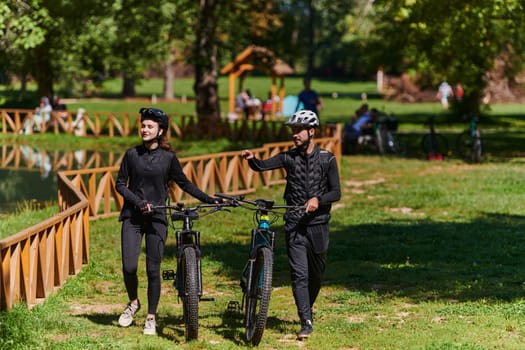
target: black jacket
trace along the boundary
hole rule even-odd
[[[124,204],[120,216],[120,220],[134,216],[142,216],[139,207],[144,201],[153,205],[165,205],[169,195],[168,186],[169,181],[172,180],[184,191],[203,202],[210,203],[214,203],[214,199],[200,190],[187,178],[175,153],[159,148],[153,150],[149,150],[142,145],[127,150],[122,160],[116,182],[116,190],[124,197]],[[165,210],[156,210],[150,217],[166,222]]]

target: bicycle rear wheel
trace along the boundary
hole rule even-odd
[[[458,135],[456,142],[457,150],[460,157],[464,160],[468,162],[473,162],[477,163],[481,162],[482,156],[482,147],[481,138],[478,131],[475,132],[474,136],[472,136],[470,131],[465,131]]]
[[[181,262],[181,266],[183,275],[182,277],[184,285],[183,288],[184,294],[182,295],[183,311],[183,316],[185,324],[186,336],[186,340],[193,340],[198,338],[198,309],[199,297],[198,293],[199,289],[198,280],[198,272],[196,252],[193,247],[186,247],[184,250],[184,254]]]
[[[260,343],[266,324],[268,313],[271,291],[273,267],[273,253],[269,247],[262,247],[258,249],[256,259],[254,263],[254,269],[248,292],[246,296],[245,325],[246,323],[246,339],[253,345],[257,345]]]
[[[435,134],[429,133],[422,136],[421,144],[422,148],[426,155],[432,154],[433,155],[447,155],[449,150],[448,141],[443,135],[436,133]]]

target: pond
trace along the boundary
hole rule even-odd
[[[87,150],[63,151],[38,149],[33,146],[21,145],[3,145],[1,149],[0,178],[0,214],[14,213],[20,207],[24,207],[30,204],[33,207],[40,207],[57,202],[57,179],[56,175],[58,171],[102,167],[118,166],[124,151],[109,151]]]

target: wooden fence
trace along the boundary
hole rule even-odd
[[[0,240],[1,283],[0,292],[0,310],[9,309],[17,302],[23,301],[32,306],[45,298],[58,287],[64,284],[68,276],[77,274],[88,261],[89,257],[89,218],[88,201],[85,197],[71,182],[67,177],[60,173],[57,176],[60,211],[57,215],[7,238]]]
[[[62,171],[58,173],[58,197],[59,213],[51,218],[0,241],[0,287],[0,309],[9,309],[17,302],[24,301],[30,306],[47,297],[55,288],[62,286],[68,276],[76,275],[89,260],[89,220],[118,215],[123,203],[122,197],[116,192],[114,179],[119,167],[111,167]],[[184,171],[188,178],[204,191],[210,194],[218,192],[238,194],[254,192],[259,186],[269,186],[284,183],[284,174],[281,169],[262,173],[254,172],[240,156],[240,152],[236,151],[179,159]],[[293,144],[289,142],[268,144],[254,150],[257,157],[265,158],[290,148]],[[340,160],[340,137],[315,139],[321,147],[332,151]],[[170,189],[172,202],[190,202],[194,200],[175,187]]]
[[[0,132],[4,134],[64,133],[85,136],[129,136],[138,135],[140,128],[140,118],[138,114],[102,112],[79,112],[75,114],[69,111],[57,111],[50,113],[48,121],[40,121],[40,117],[36,117],[35,111],[18,109],[0,109]],[[287,140],[289,136],[289,130],[284,124],[284,119],[267,121],[255,120],[240,120],[230,121],[224,117],[213,121],[213,127],[201,128],[197,117],[192,115],[171,115],[167,137],[182,140],[194,140],[226,137],[233,141],[243,141],[256,140],[260,142],[273,142]],[[331,124],[321,126],[318,132],[318,137],[331,137],[335,126]],[[204,134],[204,128],[213,133],[213,135]],[[82,126],[79,131],[78,125]]]

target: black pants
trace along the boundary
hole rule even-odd
[[[121,238],[122,264],[124,281],[129,300],[133,300],[138,298],[138,278],[137,273],[139,256],[141,251],[142,238],[145,234],[146,264],[146,268],[148,280],[148,287],[147,291],[148,299],[148,314],[156,314],[157,307],[159,302],[161,290],[161,284],[160,269],[164,251],[167,233],[167,227],[165,223],[148,220],[125,218],[122,223]]]
[[[291,272],[292,289],[300,320],[312,320],[312,308],[319,293],[326,265],[329,232],[327,223],[313,226],[297,226],[287,229],[286,235],[287,241],[287,250]]]

